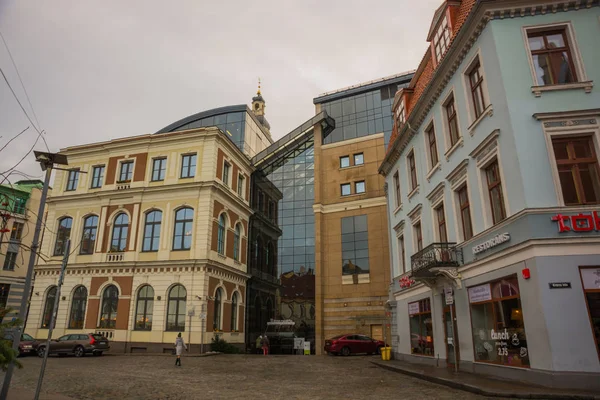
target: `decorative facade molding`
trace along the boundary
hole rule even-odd
[[[467,168],[469,161],[469,159],[465,159],[445,178],[451,183],[449,184],[453,187],[457,184],[464,178],[466,177],[467,173]]]
[[[421,215],[422,208],[422,204],[420,203],[414,207],[408,214],[409,219],[410,217],[411,223],[412,223],[416,222]]]
[[[431,202],[429,203],[434,204],[439,201],[441,197],[443,197],[445,187],[445,183],[446,182],[442,181],[425,197]]]
[[[477,147],[468,155],[476,160],[477,164],[481,163],[488,155],[497,149],[498,143],[498,137],[500,133],[500,129],[496,129],[477,146]]]

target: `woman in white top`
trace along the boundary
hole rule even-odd
[[[181,366],[181,355],[183,351],[184,347],[187,351],[187,345],[185,344],[181,334],[179,332],[175,342],[176,352],[177,356],[175,365],[177,366]]]

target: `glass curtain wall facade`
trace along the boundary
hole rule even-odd
[[[387,146],[391,134],[393,121],[391,110],[395,94],[400,87],[396,82],[367,92],[354,95],[327,102],[322,104],[322,109],[326,111],[336,122],[336,128],[323,140],[323,144],[333,143],[378,133],[384,132],[385,144]]]

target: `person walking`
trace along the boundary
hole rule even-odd
[[[261,345],[262,343],[263,355],[265,355],[265,356],[269,354],[269,346],[270,344],[267,335],[266,335],[262,338]]]
[[[259,335],[256,340],[256,345],[255,343],[256,350],[255,348],[256,354],[260,354],[261,351],[262,341],[263,338],[262,335]]]
[[[184,347],[187,351],[187,346],[184,341],[180,332],[177,337],[175,342],[176,352],[176,356],[177,356],[175,365],[177,366],[181,366],[181,357]]]

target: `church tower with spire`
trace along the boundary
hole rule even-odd
[[[262,97],[261,90],[261,83],[259,78],[257,94],[252,99],[252,110],[254,114],[260,122],[263,127],[270,133],[270,125],[266,119],[265,114],[265,107],[266,107],[264,98]]]

